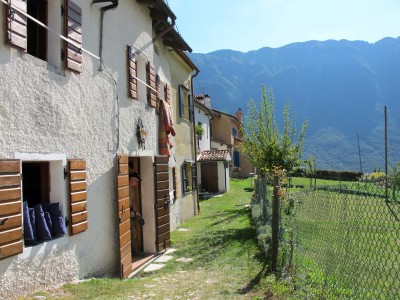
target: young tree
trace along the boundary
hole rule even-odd
[[[285,105],[283,112],[283,130],[280,132],[276,123],[273,91],[271,87],[267,89],[262,85],[262,97],[261,106],[258,108],[254,101],[250,100],[248,104],[248,113],[245,118],[245,122],[241,127],[241,132],[243,140],[242,147],[242,152],[244,152],[264,178],[267,174],[272,179],[273,185],[270,252],[271,266],[271,270],[275,272],[278,270],[278,262],[280,223],[280,199],[282,195],[280,187],[285,171],[289,173],[302,162],[300,159],[307,127],[307,121],[304,121],[300,132],[296,140],[296,129],[295,118],[290,113],[290,107],[289,103]]]
[[[290,173],[294,169],[300,165],[300,160],[308,123],[306,119],[303,123],[300,132],[296,139],[296,120],[294,116],[290,114],[290,103],[286,104],[283,111],[283,131],[280,131],[276,123],[273,91],[270,86],[267,90],[263,84],[262,89],[262,100],[259,108],[253,100],[248,101],[248,113],[245,118],[245,122],[242,124],[241,131],[243,139],[242,148],[242,152],[245,153],[251,162],[262,175],[267,175],[273,168],[283,169]]]

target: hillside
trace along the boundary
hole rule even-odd
[[[348,170],[360,170],[358,151],[357,132],[360,138],[363,171],[370,171],[377,167],[384,168],[384,105],[388,107],[389,127],[389,162],[393,164],[400,160],[400,38],[384,38],[373,44],[361,41],[334,40],[297,43],[278,48],[263,48],[245,53],[229,50],[221,50],[205,54],[194,53],[189,56],[201,71],[195,81],[195,93],[208,93],[212,99],[212,107],[232,114],[240,106],[245,112],[248,99],[261,100],[261,85],[272,86],[274,90],[277,113],[281,113],[284,104],[290,99],[291,111],[296,113],[299,125],[306,117],[309,121],[309,128],[303,157],[314,155],[317,159],[318,168]]]

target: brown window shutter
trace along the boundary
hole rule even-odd
[[[86,179],[86,162],[83,160],[68,160],[69,178],[70,204],[70,213],[69,222],[70,234],[73,235],[80,233],[88,229],[87,214],[87,195],[86,186],[87,188]]]
[[[7,27],[6,38],[7,42],[16,47],[17,47],[26,52],[27,50],[27,18],[22,14],[18,11],[14,9],[10,6],[11,5],[17,8],[26,13],[27,11],[27,4],[26,0],[9,0],[9,6],[7,7],[7,24],[6,29]]]
[[[172,170],[173,182],[174,196],[175,200],[178,199],[179,194],[178,191],[178,177],[176,167],[173,167]]]
[[[157,93],[156,98],[156,108],[159,109],[159,103],[161,99],[160,97],[161,93],[161,82],[160,77],[157,73],[156,78],[156,89]]]
[[[23,252],[23,247],[22,218],[21,189],[20,160],[0,160],[0,260]]]
[[[127,51],[128,59],[128,70],[129,86],[130,96],[135,99],[138,99],[137,92],[137,78],[136,80],[137,74],[137,62],[135,58],[134,51],[133,47],[129,46],[128,47]]]
[[[71,1],[69,0],[65,0],[65,36],[73,41],[82,48],[82,9]],[[82,52],[80,48],[78,48],[70,43],[66,42],[65,45],[65,49],[66,53],[65,58],[65,64],[66,68],[78,73],[82,72]]]
[[[165,101],[169,104],[171,104],[171,99],[170,88],[168,84],[165,84],[164,89],[164,95]]]
[[[156,76],[153,64],[149,61],[146,68],[147,72],[147,83],[151,88],[147,87],[147,93],[148,103],[150,107],[152,107],[156,108],[157,104],[157,93],[155,92],[156,88]]]

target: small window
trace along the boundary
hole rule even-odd
[[[239,168],[240,166],[240,155],[239,151],[235,150],[233,153],[233,163],[234,167]]]
[[[193,120],[193,108],[190,90],[185,87],[181,84],[179,87],[179,105],[180,117],[190,121],[191,123]]]
[[[238,132],[236,128],[232,128],[232,136],[235,138],[237,138],[238,134]]]
[[[65,201],[66,192],[64,186],[63,166],[61,161],[22,161],[22,189],[24,233],[25,246],[33,246],[38,243],[56,238],[67,234],[65,218],[63,212]]]
[[[27,52],[32,55],[40,59],[47,61],[47,31],[45,28],[28,18],[27,21]],[[47,19],[47,2],[43,0],[27,0],[27,14],[36,19],[42,23],[48,26]]]
[[[197,185],[196,168],[195,164],[189,161],[185,161],[182,166],[182,186],[183,194],[185,194],[197,189]]]

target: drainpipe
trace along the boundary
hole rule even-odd
[[[196,171],[198,174],[197,169],[197,154],[196,149],[197,145],[196,144],[196,136],[195,127],[196,123],[195,120],[194,101],[193,82],[193,77],[194,79],[198,75],[200,71],[196,68],[195,70],[195,74],[191,75],[190,81],[191,87],[192,108],[193,130],[193,134],[194,140],[193,138],[194,144],[194,162],[196,165]],[[198,188],[197,191],[197,198],[196,200],[197,204],[198,214],[200,213],[199,194]],[[196,175],[196,181],[197,179],[197,173]],[[197,181],[196,184],[197,186]]]
[[[109,10],[114,9],[118,6],[118,1],[120,0],[93,0],[92,3],[92,4],[108,2],[111,2],[111,4],[101,8],[101,13],[100,32],[99,51],[100,62],[99,71],[102,71],[103,59],[102,61],[103,43],[103,30],[104,16],[105,12]]]

